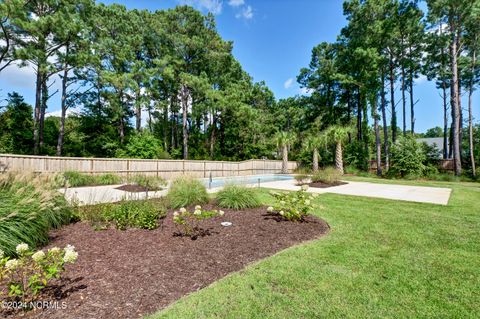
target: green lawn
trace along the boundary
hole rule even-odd
[[[449,187],[454,189],[448,206],[403,202],[329,194],[318,196],[317,201],[323,208],[314,213],[328,222],[332,228],[331,233],[324,238],[288,249],[248,267],[243,271],[233,274],[198,292],[188,296],[150,318],[392,318],[474,318],[480,313],[480,205],[480,184],[467,183],[419,182],[406,182],[410,184]],[[267,204],[272,199],[262,190],[262,198]]]

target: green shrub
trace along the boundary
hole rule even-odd
[[[170,189],[167,195],[167,199],[171,207],[174,208],[186,207],[192,205],[204,204],[208,202],[208,194],[206,188],[202,182],[198,180],[188,176],[181,176],[172,182]]]
[[[35,176],[32,174],[16,174],[12,172],[0,175],[0,249],[4,251],[7,256],[16,256],[15,247],[21,243],[26,243],[31,247],[35,247],[39,245],[44,245],[48,243],[48,231],[52,228],[58,227],[71,221],[72,214],[72,210],[62,194],[55,189],[54,179],[43,176]]]
[[[204,231],[199,225],[201,221],[215,217],[224,215],[224,211],[212,210],[214,211],[203,210],[201,206],[197,205],[194,211],[190,212],[186,209],[183,206],[178,213],[176,210],[173,215],[173,221],[179,231],[177,233],[182,236],[188,236],[194,239],[201,235]]]
[[[341,174],[336,168],[332,167],[328,167],[320,170],[313,175],[311,179],[313,183],[318,182],[326,184],[334,184],[340,181],[341,175]]]
[[[160,190],[164,187],[165,187],[167,183],[163,178],[154,176],[139,175],[135,175],[128,178],[128,182],[132,184],[138,185],[144,187],[148,190],[157,191],[155,190]]]
[[[267,210],[270,213],[275,213],[282,217],[283,219],[291,221],[303,221],[305,218],[313,208],[313,201],[316,194],[307,194],[308,185],[303,185],[300,191],[292,192],[285,192],[279,193],[275,192],[271,192],[271,194],[276,200],[276,204],[272,207],[268,207]]]
[[[236,209],[241,209],[257,207],[261,205],[260,200],[254,188],[248,188],[244,186],[234,185],[227,185],[221,190],[217,193],[216,198],[217,202],[220,207]]]
[[[410,136],[405,137],[401,136],[397,140],[391,147],[390,166],[388,174],[390,177],[415,178],[421,177],[424,172],[425,166],[424,164],[427,158],[425,154],[423,146]]]
[[[158,220],[166,216],[166,208],[158,201],[123,201],[119,203],[100,204],[98,205],[81,207],[78,209],[77,214],[80,220],[86,221],[90,222],[95,229],[104,229],[112,224],[118,229],[123,230],[130,228],[153,229],[158,228]]]
[[[3,251],[0,250],[0,298],[2,301],[22,301],[21,310],[30,310],[43,289],[47,288],[54,279],[61,279],[61,275],[65,270],[66,263],[75,263],[78,256],[74,246],[68,245],[63,249],[56,247],[50,249],[46,252],[41,250],[34,253],[26,243],[21,243],[15,247],[18,259],[12,259],[8,257],[4,257]],[[18,310],[11,307],[13,311]],[[8,302],[3,304],[8,306]]]
[[[63,174],[67,182],[70,187],[94,186],[105,185],[111,185],[118,184],[122,183],[122,178],[119,176],[111,173],[98,175],[91,175],[75,171],[68,171]]]
[[[171,156],[165,151],[163,149],[161,141],[152,134],[146,131],[131,136],[126,144],[123,149],[119,149],[116,153],[116,157],[125,158],[155,159],[167,159]]]

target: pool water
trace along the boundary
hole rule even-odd
[[[253,184],[258,185],[259,182],[261,186],[261,184],[267,182],[277,181],[294,180],[293,176],[287,175],[278,175],[273,174],[269,175],[262,175],[240,176],[227,177],[213,178],[210,185],[209,178],[202,179],[202,181],[207,188],[212,187],[210,188],[222,187],[228,184],[242,184],[244,185],[249,184]]]

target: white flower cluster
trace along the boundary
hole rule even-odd
[[[16,252],[21,255],[22,254],[28,251],[29,249],[29,248],[28,244],[22,243],[16,246]]]
[[[19,260],[15,259],[11,259],[6,262],[5,267],[6,269],[11,271],[16,269],[19,265]]]
[[[54,247],[50,249],[49,248],[49,252],[55,254],[57,254],[61,251],[60,248],[56,247]]]
[[[301,190],[303,191],[307,191],[309,188],[309,186],[305,184],[301,186]]]
[[[220,212],[218,212],[220,216],[224,216],[224,211],[220,210],[218,211]]]
[[[38,251],[32,255],[32,259],[36,262],[38,262],[36,263],[43,261],[46,256],[46,254],[41,250]]]
[[[267,213],[268,212],[270,213],[274,211],[274,208],[271,206],[270,205],[267,209]]]
[[[67,245],[64,249],[65,254],[63,258],[63,261],[66,263],[73,263],[77,260],[78,256],[78,254],[75,250],[74,251],[75,247],[71,245]]]

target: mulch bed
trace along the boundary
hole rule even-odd
[[[330,184],[319,182],[308,183],[309,187],[320,188],[327,188],[331,187],[344,185],[348,184],[347,182],[343,182],[339,181],[340,182],[337,182]]]
[[[329,225],[323,220],[310,216],[303,222],[293,222],[281,221],[275,216],[269,215],[264,207],[242,211],[224,209],[226,215],[203,221],[201,225],[207,235],[194,240],[188,237],[174,236],[177,229],[172,220],[172,212],[164,219],[161,227],[152,231],[136,229],[121,231],[114,229],[96,231],[87,223],[72,224],[52,232],[49,247],[56,246],[74,245],[79,253],[77,264],[69,265],[66,272],[69,281],[55,292],[60,303],[65,302],[66,309],[55,310],[31,311],[26,317],[39,318],[138,318],[163,308],[185,295],[205,287],[232,272],[239,271],[250,263],[272,255],[290,246],[320,237],[329,231]],[[223,221],[233,222],[233,226],[224,227],[219,224]],[[205,209],[216,208],[209,205]]]
[[[118,190],[122,190],[122,191],[138,193],[141,192],[154,191],[154,190],[146,188],[146,187],[134,184],[127,184],[116,188]]]

